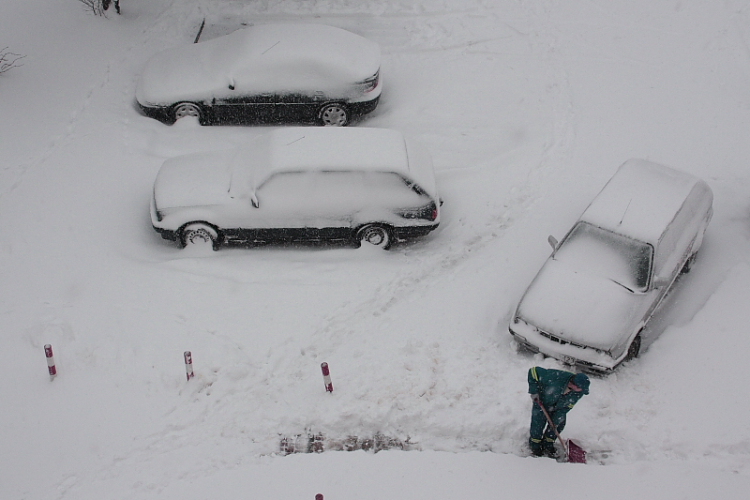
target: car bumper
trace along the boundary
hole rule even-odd
[[[425,236],[437,228],[439,224],[431,224],[433,225],[397,227],[393,228],[393,236],[398,240],[404,240],[421,237]]]
[[[160,234],[163,239],[176,242],[178,239],[177,232],[175,231],[165,229],[157,227],[158,226],[153,226],[154,230],[158,233]]]
[[[173,115],[172,117],[169,107],[155,106],[147,106],[140,103],[136,101],[139,108],[144,115],[148,117],[153,118],[162,122],[170,124],[175,122]]]
[[[347,104],[352,114],[356,116],[361,116],[369,113],[373,111],[377,108],[380,98],[380,94],[372,100],[367,101],[355,102],[351,102]]]
[[[537,329],[522,322],[510,324],[508,328],[509,332],[519,344],[529,351],[542,354],[559,360],[566,364],[575,366],[584,371],[599,373],[609,373],[619,364],[619,360],[615,360],[605,352],[601,350],[564,341],[558,341],[552,336],[546,336]]]
[[[176,231],[164,228],[159,226],[159,220],[156,209],[155,204],[153,196],[150,203],[150,214],[152,226],[156,232],[160,234],[162,238],[172,241],[178,241],[178,235]]]

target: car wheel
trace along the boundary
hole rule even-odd
[[[349,120],[349,114],[347,108],[341,104],[329,104],[321,108],[320,115],[319,114],[322,125],[327,126],[346,126]]]
[[[220,233],[213,227],[204,223],[189,223],[181,230],[181,241],[183,248],[188,247],[211,246],[213,250],[218,250],[220,242]]]
[[[641,345],[641,336],[639,332],[635,337],[629,346],[625,361],[629,361],[639,356]]]
[[[371,224],[363,227],[358,231],[357,236],[359,243],[367,243],[383,249],[387,249],[390,248],[392,241],[392,237],[390,229],[384,226],[375,224]]]
[[[201,108],[196,104],[188,102],[183,102],[175,105],[173,109],[173,116],[176,121],[184,117],[194,117],[201,121],[202,115]]]

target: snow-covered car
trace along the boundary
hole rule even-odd
[[[146,115],[171,124],[181,117],[194,116],[203,124],[222,122],[274,123],[279,122],[316,123],[343,127],[353,118],[371,112],[377,107],[382,89],[380,74],[381,50],[375,42],[340,28],[316,24],[269,24],[251,26],[208,41],[161,51],[151,58],[142,73],[136,89],[136,100]]]
[[[431,158],[424,149],[394,130],[369,128],[333,128],[288,127],[276,129],[255,139],[242,148],[190,154],[166,160],[161,167],[155,180],[151,205],[152,226],[163,238],[177,242],[180,246],[211,243],[215,249],[224,244],[249,244],[269,242],[326,241],[366,242],[386,249],[395,241],[426,235],[438,227],[440,220],[440,205]]]
[[[690,270],[712,216],[713,193],[705,182],[689,174],[644,160],[629,160],[622,165],[559,244],[553,236],[548,239],[554,250],[524,294],[509,325],[509,331],[522,346],[579,367],[584,370],[603,373],[610,372],[620,364],[637,356],[641,346],[641,332],[680,274]]]

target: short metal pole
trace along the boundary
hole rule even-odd
[[[184,353],[184,357],[186,372],[186,376],[188,381],[192,378],[194,377],[191,352],[189,351],[185,351]]]
[[[52,347],[50,344],[46,344],[44,347],[45,354],[47,361],[49,375],[51,381],[55,378],[57,374],[56,369]]]
[[[324,380],[326,391],[332,393],[333,391],[333,387],[330,375],[328,364],[324,361],[321,365],[322,372]]]

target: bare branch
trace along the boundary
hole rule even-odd
[[[89,10],[96,15],[103,16],[105,15],[105,9],[103,4],[103,0],[78,0],[84,5],[85,10]],[[109,2],[107,2],[108,7]]]
[[[1,74],[15,67],[22,66],[17,62],[21,59],[25,57],[25,55],[16,54],[8,51],[8,47],[4,47],[6,48],[0,49],[0,74]]]

